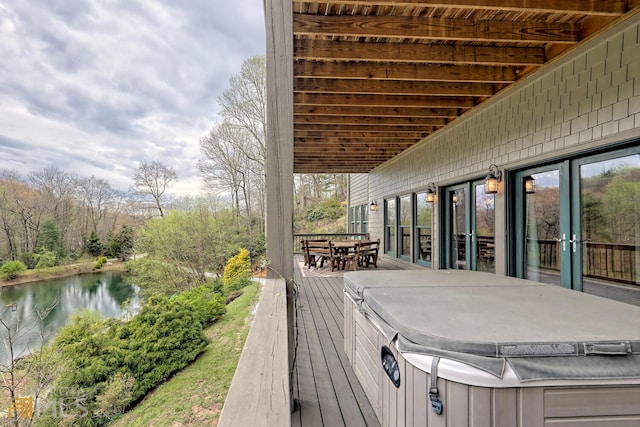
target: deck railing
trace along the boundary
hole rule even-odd
[[[266,279],[258,306],[238,365],[225,401],[218,425],[220,427],[253,426],[261,427],[280,426],[289,426],[291,422],[291,410],[289,374],[286,284],[284,279]]]
[[[638,285],[638,275],[640,271],[640,245],[590,242],[583,242],[583,276],[617,282]],[[560,242],[550,239],[528,239],[531,244],[537,243],[538,251],[538,267],[550,270],[559,271],[559,250]],[[572,244],[567,241],[567,245]]]

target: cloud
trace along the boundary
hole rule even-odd
[[[199,157],[198,141],[211,128],[219,109],[217,98],[228,86],[229,78],[240,71],[241,63],[251,56],[265,54],[263,3],[259,0],[236,0],[232,2],[196,0],[182,2],[149,0],[58,0],[18,1],[0,0],[0,118],[0,168],[17,168],[23,174],[54,164],[61,169],[83,176],[97,175],[122,192],[127,189],[139,161],[155,159],[176,167],[179,177],[193,189],[197,173],[195,165]]]

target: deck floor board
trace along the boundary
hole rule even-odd
[[[292,415],[292,426],[380,426],[375,413],[362,388],[344,351],[343,277],[334,273],[324,277],[318,274],[305,276],[300,268],[295,268],[295,281],[298,287],[296,307],[296,317],[298,326],[296,360],[293,376],[293,391],[297,404],[297,409]],[[379,269],[394,269],[393,265],[385,267],[384,263],[379,263]]]

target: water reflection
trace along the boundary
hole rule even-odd
[[[69,317],[76,309],[85,308],[97,311],[104,317],[118,317],[126,314],[122,305],[124,301],[130,300],[130,309],[135,311],[139,303],[136,288],[124,280],[120,272],[101,272],[97,273],[51,280],[3,288],[0,294],[0,319],[14,327],[19,324],[21,333],[16,335],[16,343],[14,347],[15,356],[29,352],[32,347],[39,344],[39,326],[35,325],[37,323],[36,309],[41,311],[57,301],[56,305],[44,321],[46,338],[50,339],[67,321]],[[0,326],[0,363],[7,360],[9,352],[6,347],[7,329]],[[16,312],[9,306],[16,302]]]

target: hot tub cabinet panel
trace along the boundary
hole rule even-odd
[[[441,359],[437,382],[438,396],[445,408],[439,416],[432,411],[428,393],[431,382],[430,367],[431,355],[399,352],[394,343],[390,343],[377,319],[360,310],[352,292],[345,292],[345,350],[382,426],[394,426],[504,427],[577,426],[581,427],[604,426],[640,426],[640,377],[615,379],[564,379],[520,382],[513,373],[505,373],[502,379],[488,379],[488,386],[481,384],[489,375],[485,371],[474,377],[476,368],[469,367],[471,381],[462,381],[464,374],[454,372],[462,364]],[[382,367],[380,352],[383,345],[388,345],[396,359],[400,374],[400,385],[397,389]],[[445,363],[453,364],[455,369],[450,370]]]

